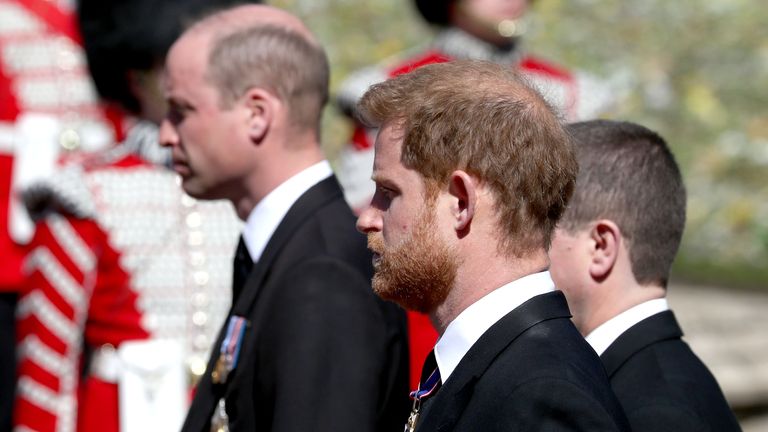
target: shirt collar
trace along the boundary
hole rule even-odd
[[[490,327],[507,314],[531,298],[555,290],[554,284],[548,271],[544,271],[526,276],[511,282],[489,293],[471,305],[459,314],[448,326],[435,347],[435,356],[443,383],[445,382],[471,347]]]
[[[626,331],[633,326],[643,320],[651,316],[669,309],[666,298],[660,298],[647,301],[637,305],[617,315],[599,326],[587,335],[585,338],[598,355],[602,355],[613,342]]]
[[[293,205],[306,191],[319,182],[332,175],[332,170],[328,161],[324,160],[307,168],[293,176],[274,189],[257,204],[248,216],[243,232],[244,241],[250,255],[255,263],[259,260],[268,242],[283,219]]]

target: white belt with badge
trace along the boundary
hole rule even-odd
[[[91,375],[103,381],[118,384],[120,432],[145,432],[179,430],[183,423],[188,405],[188,399],[185,370],[181,346],[178,342],[169,340],[151,340],[122,342],[117,350],[110,345],[101,346],[92,356],[89,371]]]

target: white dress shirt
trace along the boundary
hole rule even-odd
[[[554,284],[548,271],[532,274],[511,282],[491,292],[471,305],[459,314],[448,326],[435,346],[434,354],[444,384],[462,359],[479,338],[494,324],[510,312],[528,300],[538,295],[544,294],[555,290]]]
[[[639,322],[651,316],[669,309],[666,298],[660,298],[647,301],[631,308],[617,315],[599,326],[590,333],[585,338],[598,355],[602,355],[612,343],[626,331]]]
[[[288,179],[272,191],[257,204],[248,216],[242,235],[246,246],[251,257],[255,263],[259,260],[270,239],[281,222],[292,206],[305,192],[318,183],[332,175],[332,170],[328,161],[324,160],[307,168]]]

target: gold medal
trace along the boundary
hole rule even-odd
[[[403,432],[415,432],[419,416],[420,406],[420,398],[414,399],[414,403],[408,419]]]
[[[226,382],[229,371],[227,367],[227,363],[224,355],[220,355],[216,362],[214,369],[211,374],[212,382],[215,384],[222,384]]]
[[[412,411],[409,416],[405,429],[405,432],[415,432],[416,426],[418,419],[419,415],[418,411]]]

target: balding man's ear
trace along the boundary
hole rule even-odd
[[[602,219],[593,223],[589,233],[591,244],[590,252],[591,256],[589,271],[591,276],[597,280],[603,280],[610,274],[618,258],[622,236],[619,227],[611,220]]]
[[[475,214],[478,195],[477,184],[474,178],[467,173],[461,170],[457,170],[450,174],[449,185],[449,193],[452,198],[452,214],[454,218],[454,227],[456,231],[463,235],[468,231]]]
[[[280,102],[276,97],[269,92],[260,88],[255,87],[246,91],[241,101],[246,109],[249,137],[253,143],[260,144],[270,129]]]

